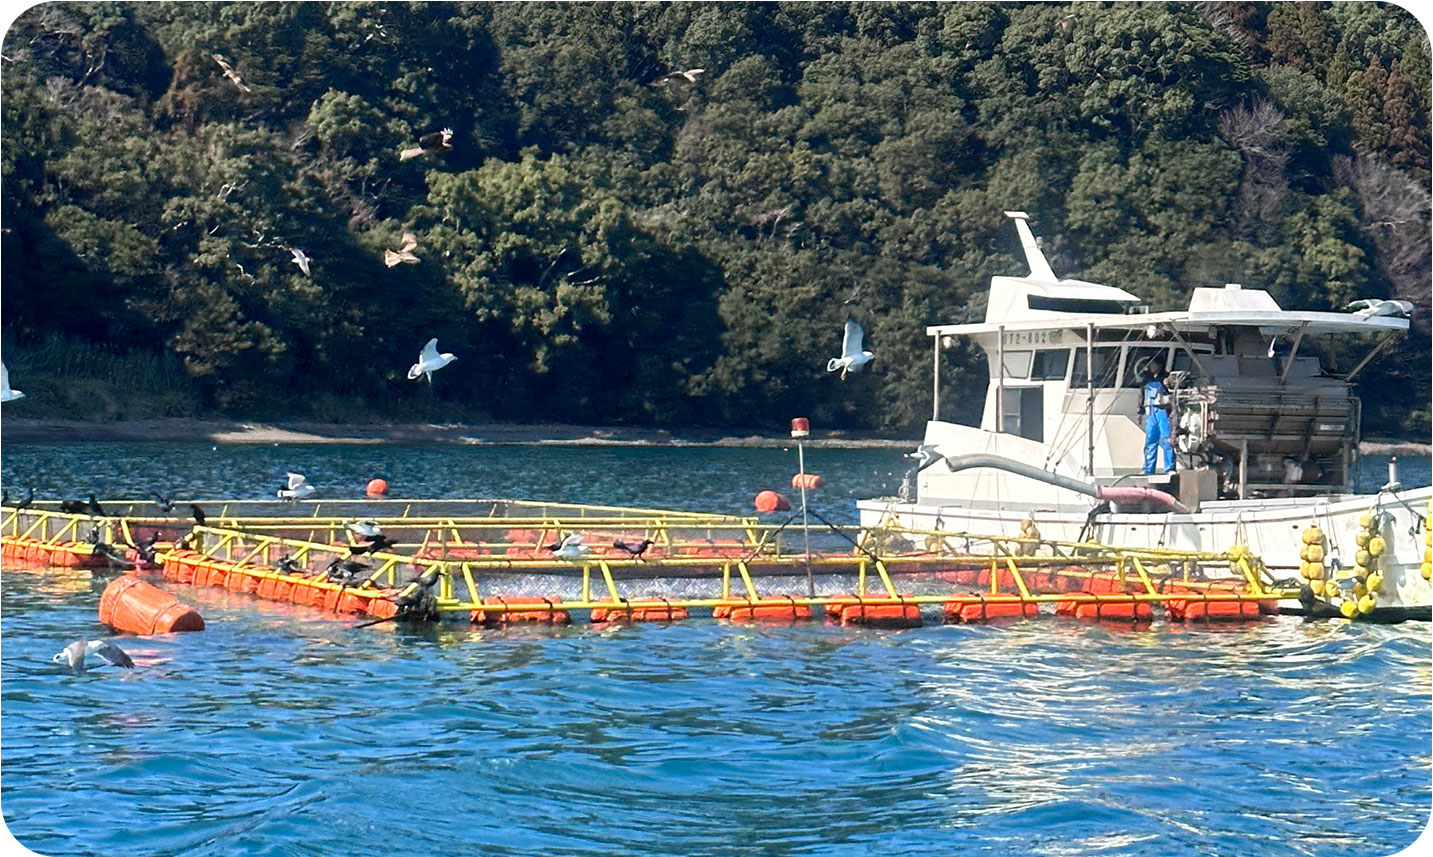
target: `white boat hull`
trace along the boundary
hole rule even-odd
[[[1162,547],[1220,553],[1239,543],[1247,546],[1262,559],[1276,579],[1298,579],[1302,530],[1316,522],[1327,536],[1327,565],[1353,566],[1360,518],[1376,508],[1393,516],[1383,532],[1388,545],[1379,565],[1385,580],[1377,599],[1378,608],[1425,609],[1433,604],[1433,591],[1421,573],[1433,486],[1390,493],[1309,498],[1210,502],[1194,513],[1129,514],[1107,513],[1094,516],[1066,509],[1058,511],[1013,501],[987,508],[954,503],[932,504],[902,502],[894,499],[873,499],[857,501],[863,528],[897,525],[924,530],[939,530],[1019,537],[1022,521],[1034,519],[1044,539],[1063,541],[1089,540],[1120,547]]]

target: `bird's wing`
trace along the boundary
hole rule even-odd
[[[215,60],[225,72],[232,71],[232,67],[223,55],[217,53],[211,54]]]
[[[425,153],[425,149],[421,146],[416,147],[401,149],[399,154],[401,162],[409,159],[421,156]]]
[[[851,357],[861,353],[863,341],[863,331],[860,325],[853,320],[848,320],[845,325],[842,353],[842,357]]]
[[[402,259],[399,254],[391,250],[385,249],[384,252],[384,262],[387,267],[393,267],[401,263]]]
[[[2,362],[0,362],[0,389],[7,392],[11,390],[8,369]]]
[[[439,360],[439,354],[437,348],[437,340],[436,337],[429,340],[420,353],[419,363],[424,363],[433,362]]]
[[[86,647],[88,652],[96,654],[108,661],[112,665],[128,669],[134,669],[134,664],[130,656],[117,646],[107,641],[97,640],[88,642]]]
[[[416,237],[413,232],[404,232],[402,238],[402,243],[399,252],[402,253],[410,252],[415,249],[418,245]]]
[[[1345,311],[1354,312],[1363,309],[1370,308],[1375,305],[1376,301],[1372,299],[1361,299],[1352,301],[1345,306]]]
[[[304,475],[292,472],[286,473],[287,479],[287,488],[291,490],[295,490],[305,484],[306,479]]]

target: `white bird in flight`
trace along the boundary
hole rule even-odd
[[[841,357],[828,360],[827,372],[840,370],[843,381],[847,373],[857,371],[874,357],[873,352],[863,349],[863,329],[855,320],[846,320]]]
[[[428,382],[432,383],[432,373],[446,366],[457,358],[451,353],[439,353],[437,349],[437,338],[429,340],[420,353],[418,361],[408,371],[407,377],[412,381],[426,375]]]
[[[293,501],[303,499],[317,492],[317,488],[307,483],[306,478],[303,474],[288,472],[286,485],[275,492],[278,499]]]
[[[3,362],[0,362],[0,402],[8,402],[16,400],[25,396],[23,392],[11,388],[10,384],[8,368],[4,366]]]
[[[74,641],[52,657],[51,662],[65,665],[74,672],[86,672],[86,656],[98,656],[112,665],[127,669],[134,669],[134,664],[131,658],[119,647],[105,640]]]
[[[310,274],[310,263],[311,259],[300,248],[289,248],[293,257],[292,261],[299,266],[302,271],[306,276]]]
[[[1363,299],[1354,301],[1347,305],[1346,311],[1365,318],[1381,316],[1388,316],[1402,318],[1409,318],[1414,306],[1411,302],[1398,300],[1374,299]]]
[[[390,268],[402,263],[416,263],[420,261],[412,252],[417,246],[416,236],[411,232],[404,232],[401,246],[397,252],[385,249],[384,254],[385,265]]]
[[[663,76],[653,83],[654,86],[665,86],[675,81],[680,78],[688,83],[695,83],[698,76],[706,72],[704,68],[694,68],[686,70],[680,71],[675,71]]]
[[[551,549],[555,558],[570,560],[581,559],[588,555],[590,549],[584,542],[584,536],[579,533],[572,533],[563,539],[560,545]]]

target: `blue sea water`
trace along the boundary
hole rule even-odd
[[[72,675],[52,669],[47,658],[70,640],[102,635],[95,609],[107,573],[7,569],[0,582],[0,810],[12,834],[39,854],[150,855],[667,855],[1051,854],[1056,855],[1385,855],[1412,843],[1433,809],[1429,624],[1384,626],[1280,617],[1241,627],[1124,630],[1044,618],[997,627],[946,626],[899,632],[821,626],[753,627],[698,620],[666,626],[502,631],[372,626],[211,589],[182,589],[209,624],[204,633],[120,640],[139,668]],[[357,496],[367,478],[382,473],[400,496],[508,496],[747,513],[755,491],[789,483],[795,450],[516,447],[11,445],[4,448],[0,476],[11,494],[33,482],[41,493],[268,497],[286,470],[299,470],[332,495]],[[833,520],[854,521],[853,498],[893,492],[907,463],[897,450],[809,450],[806,464],[828,481],[812,500]],[[1427,483],[1427,460],[1402,462],[1405,484]],[[1382,461],[1366,459],[1367,482],[1382,482]]]

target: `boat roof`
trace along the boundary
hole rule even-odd
[[[1409,319],[1386,316],[1365,317],[1350,313],[1307,311],[1191,310],[1156,313],[1132,314],[1072,313],[1060,317],[996,323],[933,325],[925,329],[930,336],[994,334],[1003,331],[1056,330],[1093,328],[1099,330],[1137,330],[1153,326],[1167,326],[1181,332],[1205,332],[1216,326],[1258,327],[1264,335],[1298,332],[1301,328],[1306,334],[1373,334],[1407,331]]]

